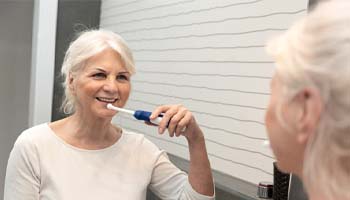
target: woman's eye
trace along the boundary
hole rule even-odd
[[[129,80],[128,76],[124,75],[117,75],[117,80]]]
[[[92,77],[97,78],[104,78],[107,76],[103,73],[97,73],[92,75],[94,76]]]

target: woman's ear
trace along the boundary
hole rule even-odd
[[[323,109],[323,102],[318,89],[312,88],[304,88],[298,93],[294,99],[299,111],[297,115],[296,123],[297,131],[297,141],[300,143],[306,144],[309,138],[316,132],[317,128]]]
[[[75,90],[74,83],[75,78],[71,72],[68,74],[68,86],[72,93],[74,94]]]

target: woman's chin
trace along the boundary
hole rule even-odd
[[[98,118],[102,119],[111,120],[116,114],[116,112],[111,110],[101,110],[103,111],[99,111],[95,113],[95,116]]]
[[[116,114],[116,112],[114,111],[110,111],[105,113],[106,118],[113,118]]]

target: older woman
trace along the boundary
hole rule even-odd
[[[297,23],[283,35],[270,43],[268,49],[276,61],[276,72],[271,83],[271,98],[266,117],[266,123],[271,146],[278,162],[278,166],[281,170],[294,173],[303,179],[310,200],[343,200],[350,199],[350,58],[350,1],[333,0],[323,3],[316,7],[314,11]]]
[[[162,199],[214,199],[213,181],[208,158],[206,152],[204,137],[191,113],[184,106],[174,105],[159,106],[154,112],[152,118],[163,112],[165,114],[158,130],[161,134],[168,127],[169,136],[185,136],[189,144],[190,162],[190,168],[188,176],[172,164],[168,159],[165,152],[159,149],[142,135],[126,131],[121,127],[112,125],[111,121],[116,112],[105,107],[109,103],[122,108],[126,103],[130,93],[131,85],[130,78],[135,71],[132,55],[122,38],[113,32],[102,30],[91,30],[83,33],[72,43],[67,51],[62,68],[62,72],[65,77],[64,85],[66,98],[63,104],[63,110],[72,115],[59,121],[38,125],[23,132],[18,138],[10,155],[6,176],[4,200],[25,199],[29,200],[50,199],[70,200],[123,199],[127,200],[146,199],[147,186]]]

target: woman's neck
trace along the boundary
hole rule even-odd
[[[111,119],[104,119],[94,118],[88,115],[78,114],[80,113],[74,113],[69,119],[69,123],[68,123],[75,132],[75,137],[78,138],[87,140],[98,141],[102,141],[109,137],[112,132],[113,134],[113,127],[111,124]]]
[[[80,148],[93,150],[98,149],[102,149],[112,145],[120,138],[121,134],[121,129],[116,127],[111,124],[111,120],[91,118],[92,117],[80,115],[79,113],[74,113],[73,115],[66,118],[57,122],[52,123],[51,127],[55,133],[68,143],[76,147]]]

